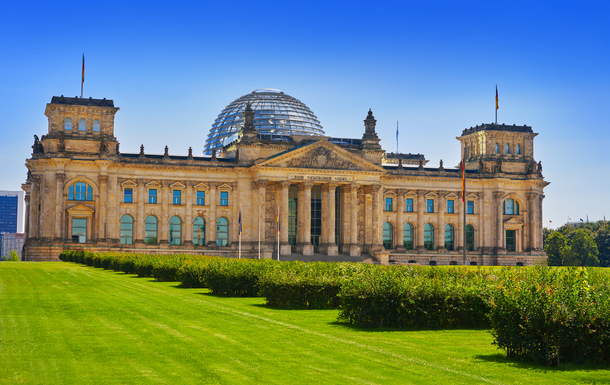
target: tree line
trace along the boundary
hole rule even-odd
[[[582,223],[576,226],[566,224],[554,230],[547,228],[543,228],[543,237],[544,249],[547,254],[549,266],[593,266],[610,267],[610,222],[603,220],[595,222]]]

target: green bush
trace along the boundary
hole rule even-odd
[[[345,280],[340,290],[341,308],[339,319],[358,326],[367,328],[374,327],[403,328],[413,327],[434,328],[457,327],[473,327],[484,326],[488,324],[486,316],[487,308],[484,287],[489,277],[484,271],[465,268],[453,268],[441,269],[434,267],[391,266],[373,269],[355,279]]]
[[[537,267],[524,269],[502,269],[499,281],[490,288],[490,308],[489,315],[495,344],[506,351],[508,357],[548,365],[558,365],[563,362],[583,363],[588,362],[610,362],[610,277],[607,271],[591,268],[551,268]]]
[[[266,259],[259,260],[245,259],[235,259],[219,258],[210,261],[205,268],[204,283],[210,289],[213,294],[228,296],[245,297],[254,297],[259,296],[259,280],[265,271],[278,262]]]
[[[331,263],[315,262],[311,263],[297,262],[285,262],[276,265],[264,273],[259,282],[260,294],[265,297],[268,305],[281,308],[294,309],[322,309],[339,307],[340,301],[338,296],[343,280],[360,274],[374,265],[367,264],[345,263]]]

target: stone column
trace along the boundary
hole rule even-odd
[[[304,187],[303,183],[298,183],[297,186],[298,191],[297,208],[297,250],[301,253],[301,247],[304,240]]]
[[[169,186],[169,181],[165,180],[162,183],[162,200],[161,215],[158,234],[159,244],[167,247],[169,244],[169,205],[173,202],[173,198]]]
[[[209,224],[206,223],[206,246],[213,248],[217,246],[216,232],[217,220],[216,216],[217,192],[216,188],[218,184],[215,182],[209,182],[209,198]]]
[[[439,191],[438,194],[437,205],[436,209],[437,215],[437,233],[439,242],[436,244],[438,245],[437,249],[446,250],[445,245],[444,238],[445,222],[444,218],[444,214],[446,210],[446,200],[444,191]],[[454,249],[455,247],[455,232],[454,234]]]
[[[417,243],[417,248],[418,252],[426,252],[424,245],[424,223],[425,225],[424,216],[426,211],[425,200],[424,202],[425,194],[425,190],[417,190],[417,227],[416,231]]]
[[[281,181],[281,199],[280,232],[280,255],[291,255],[291,246],[288,242],[289,202],[289,188],[292,182],[288,181]]]
[[[39,186],[41,177],[37,175],[36,176],[32,175],[30,179],[31,181],[30,209],[29,226],[30,233],[29,236],[32,240],[32,241],[38,238],[38,224],[39,202],[38,198],[39,194]]]
[[[406,191],[402,189],[397,190],[396,202],[395,206],[397,211],[396,218],[396,224],[394,232],[394,246],[398,252],[406,252],[404,245],[403,232],[404,234],[404,228],[403,224],[404,220],[404,214],[406,203],[404,195]]]
[[[188,248],[192,248],[193,244],[193,222],[192,205],[194,200],[193,193],[193,181],[186,181],[185,198],[186,202],[185,207],[184,229],[185,233],[183,237],[184,241],[184,246]]]
[[[464,223],[464,218],[463,214],[464,206],[464,202],[462,202],[462,195],[461,191],[458,195],[458,199],[454,206],[454,210],[457,215],[457,221],[456,238],[455,242],[456,246],[456,250],[463,253],[463,248],[465,247],[464,242],[464,234],[466,223]]]
[[[311,190],[314,184],[310,182],[303,182],[303,199],[299,201],[299,205],[302,209],[303,214],[302,216],[303,220],[302,224],[303,236],[302,242],[300,246],[301,251],[303,255],[314,255],[314,248],[311,242]]]
[[[506,249],[504,243],[504,235],[502,207],[502,199],[505,194],[497,190],[494,194],[494,205],[496,236],[496,250],[497,254],[506,254]]]
[[[63,220],[64,218],[64,201],[63,190],[65,178],[65,173],[56,173],[56,195],[55,199],[56,203],[55,208],[55,230],[54,237],[56,242],[62,242],[64,238],[63,237],[63,230],[65,225]],[[27,232],[26,235],[27,238]]]
[[[380,201],[381,192],[380,194],[381,186],[379,185],[371,185],[372,205],[371,204],[372,215],[372,251],[378,251],[383,250],[381,233],[383,226],[380,219]]]
[[[372,194],[371,185],[363,186],[364,200],[363,220],[364,222],[364,252],[372,252],[371,248],[373,244],[373,231],[374,233],[372,218]]]
[[[120,220],[116,217],[119,209],[120,194],[117,191],[119,187],[117,173],[113,174],[109,174],[109,180],[107,184],[107,200],[106,204],[107,216],[107,222],[118,225],[108,227],[106,233],[106,238],[109,244],[117,246],[120,245]],[[140,220],[142,227],[145,219],[145,217]]]
[[[95,213],[98,220],[99,227],[98,230],[98,236],[97,243],[106,243],[107,218],[106,213],[107,189],[108,175],[103,174],[98,176],[100,190],[99,195],[99,212]],[[116,225],[120,226],[120,224],[114,224],[114,223],[110,225]]]
[[[535,199],[536,205],[536,220],[533,227],[534,239],[534,243],[536,251],[543,251],[543,236],[542,232],[543,227],[542,218],[542,206],[543,200],[545,196],[543,194],[539,194],[536,200]]]
[[[25,242],[30,236],[29,232],[30,226],[30,191],[26,191],[25,198],[24,196],[25,202],[25,215],[24,234]]]
[[[524,241],[523,245],[525,251],[531,251],[535,250],[534,235],[535,229],[534,212],[535,208],[534,207],[537,200],[537,193],[526,193],[527,202],[526,209],[522,210],[524,226],[523,225]]]
[[[349,185],[350,197],[350,248],[349,250],[350,256],[360,256],[362,252],[362,248],[360,244],[358,244],[358,201],[357,194],[359,186],[360,185],[354,184]]]
[[[336,207],[336,192],[337,184],[328,184],[328,212],[327,226],[328,236],[326,249],[327,255],[332,256],[338,256],[339,250],[336,240],[335,234],[336,228],[335,223],[336,217],[335,213]]]
[[[145,180],[140,179],[137,180],[138,188],[138,193],[136,213],[136,218],[134,221],[134,231],[135,235],[134,244],[141,247],[144,246],[145,222],[145,214],[144,207],[146,200],[146,191]]]
[[[325,253],[328,245],[329,233],[328,235],[329,228],[328,224],[329,210],[328,203],[329,185],[324,183],[321,187],[321,201],[322,205],[321,210],[321,228],[320,249],[320,253]]]

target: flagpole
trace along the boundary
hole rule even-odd
[[[83,97],[83,89],[85,74],[85,63],[84,52],[83,54],[83,58],[82,73],[81,90],[81,100]]]
[[[261,206],[259,203],[259,210],[258,229],[258,259],[260,259],[261,247]]]
[[[497,111],[499,107],[498,104],[498,95],[497,84],[496,86],[496,100],[495,117],[495,125],[497,125]]]
[[[277,259],[279,262],[280,258],[280,219],[279,221],[280,209],[278,204],[278,217],[277,224],[278,228],[277,235]]]
[[[397,153],[396,151],[397,155],[399,153],[398,138],[399,134],[398,125],[398,120],[397,123],[396,137],[397,147]]]
[[[465,173],[465,156],[462,162],[462,189],[463,211],[463,265],[466,265],[467,251],[467,238],[466,234],[467,230],[466,201],[465,196],[466,192]]]
[[[239,213],[239,257],[237,258],[241,259],[241,240],[242,234],[241,236],[242,231],[241,216],[241,208],[240,206]]]

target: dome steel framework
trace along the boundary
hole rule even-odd
[[[212,126],[207,138],[204,153],[211,154],[213,148],[220,148],[236,139],[239,131],[243,125],[243,118],[242,113],[249,101],[255,113],[254,118],[254,125],[259,134],[286,135],[324,135],[324,131],[317,118],[307,106],[297,99],[279,90],[271,89],[258,89],[231,102],[218,116]]]

